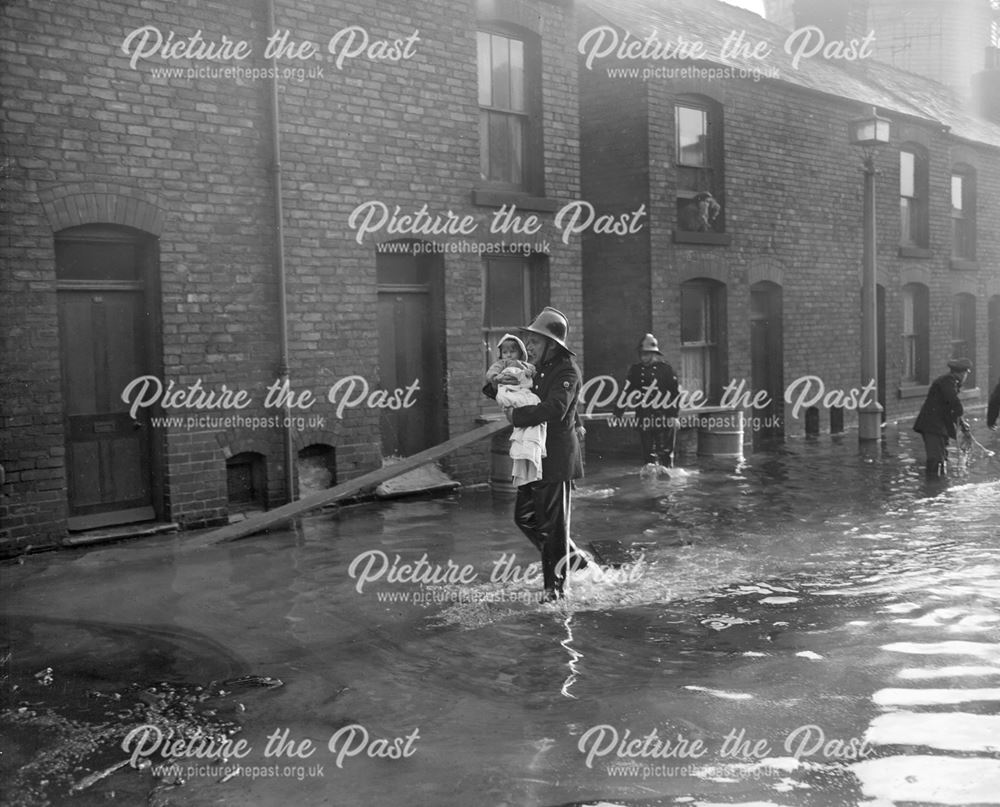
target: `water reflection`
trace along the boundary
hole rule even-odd
[[[672,478],[641,479],[637,468],[608,462],[594,467],[576,495],[575,538],[620,546],[627,561],[614,579],[574,576],[567,603],[539,607],[536,581],[490,579],[500,557],[528,570],[535,554],[510,524],[510,503],[477,491],[444,499],[357,505],[305,520],[298,527],[211,549],[186,551],[183,536],[100,550],[35,558],[3,571],[11,609],[64,621],[13,635],[25,682],[54,662],[71,681],[103,676],[150,677],[153,663],[174,679],[214,678],[217,660],[286,682],[242,715],[244,734],[258,749],[279,725],[323,748],[335,728],[358,723],[376,736],[403,736],[419,727],[418,753],[393,763],[361,755],[322,779],[190,780],[183,789],[183,803],[329,804],[345,794],[365,805],[426,804],[554,805],[562,803],[848,805],[873,800],[938,804],[992,803],[997,793],[1000,686],[1000,483],[994,461],[976,460],[959,477],[929,488],[909,434],[888,435],[877,456],[864,457],[850,440],[789,443],[775,453],[750,455],[743,464],[707,463]],[[354,557],[375,547],[406,562],[472,565],[474,582],[434,587],[378,580],[360,588],[347,572]],[[712,753],[694,761],[622,757],[611,751],[588,766],[578,744],[590,729],[603,724],[636,739],[652,733],[701,742]],[[107,640],[77,621],[170,629],[199,640],[152,649],[149,641],[125,640],[110,657]],[[804,726],[817,726],[827,745],[807,755],[787,739]],[[733,735],[762,744],[760,754],[722,756],[724,743]],[[832,752],[853,740],[869,742],[865,758],[843,758]]]

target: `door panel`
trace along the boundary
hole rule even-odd
[[[419,388],[413,397],[415,402],[412,407],[397,410],[381,409],[381,429],[384,455],[408,456],[444,440],[441,427],[442,351],[433,326],[431,295],[429,291],[417,290],[395,291],[383,290],[378,293],[378,316],[380,347],[380,386],[390,391],[408,387],[415,380],[419,380]]]
[[[61,357],[66,425],[70,516],[92,518],[71,522],[71,529],[117,522],[116,513],[126,520],[153,518],[149,426],[145,410],[133,420],[120,396],[122,390],[131,379],[146,373],[143,292],[92,290],[58,291]]]

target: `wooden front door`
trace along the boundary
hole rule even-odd
[[[122,398],[123,389],[135,378],[153,373],[150,366],[153,319],[147,305],[147,273],[152,248],[140,235],[122,228],[83,227],[61,232],[56,243],[61,376],[64,411],[70,530],[155,519],[152,436],[148,409],[140,409],[134,418]]]
[[[751,384],[755,392],[762,390],[768,393],[768,405],[747,414],[760,419],[757,424],[751,423],[754,448],[763,442],[782,436],[784,432],[783,419],[783,351],[782,292],[780,286],[769,282],[760,282],[751,286]]]
[[[397,409],[381,409],[381,433],[383,456],[407,456],[446,440],[444,405],[445,351],[441,290],[443,286],[443,267],[430,257],[405,254],[379,254],[377,259],[379,358],[378,386],[392,393],[410,386],[417,379],[420,388],[412,395],[413,406]]]

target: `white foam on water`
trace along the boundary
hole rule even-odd
[[[880,610],[889,613],[909,613],[922,607],[918,604],[909,602],[888,605]]]
[[[811,660],[821,660],[825,657],[812,651],[802,651],[795,654],[798,658],[799,657],[805,658]]]
[[[609,498],[613,496],[617,493],[617,489],[612,487],[604,488],[595,488],[579,487],[574,491],[573,498],[578,499],[597,500]]]
[[[1000,701],[1000,688],[962,689],[941,689],[887,688],[875,692],[872,697],[873,701],[880,706],[887,707],[921,705],[948,705],[981,701]]]
[[[936,609],[916,618],[906,618],[900,617],[892,620],[897,623],[906,624],[919,627],[939,627],[945,624],[946,621],[950,621],[964,614],[969,614],[965,609],[955,608],[942,608]]]
[[[784,778],[771,785],[771,789],[772,789],[778,792],[791,792],[797,789],[804,790],[808,790],[813,787],[807,783],[801,782],[791,778]]]
[[[1000,751],[1000,716],[965,713],[928,713],[896,712],[877,716],[870,724],[865,733],[865,740],[874,745],[923,746],[940,750],[979,753],[995,753]]]
[[[974,614],[963,617],[957,624],[948,627],[949,632],[980,632],[994,629],[996,623],[1000,622],[1000,617],[983,614]]]
[[[760,801],[750,802],[726,802],[722,803],[718,802],[697,801],[695,803],[696,807],[784,807],[771,801],[765,802]]]
[[[898,756],[860,761],[851,765],[851,769],[859,781],[862,792],[867,797],[886,800],[891,803],[906,802],[920,802],[945,805],[1000,804],[1000,760],[923,755],[919,756]]]
[[[483,581],[464,586],[448,585],[436,587],[444,608],[431,616],[439,623],[473,629],[523,616],[534,611],[565,613],[614,610],[661,604],[682,600],[718,596],[733,585],[773,575],[775,571],[766,559],[723,547],[673,547],[667,556],[644,557],[619,569],[604,569],[596,576],[587,570],[571,574],[566,587],[566,598],[552,604],[540,605],[536,602],[541,592],[540,564],[536,562],[529,567],[535,577],[530,585],[522,581]]]
[[[762,594],[769,595],[775,592],[795,593],[795,590],[775,585],[770,585],[766,583],[749,585],[740,585],[734,588],[730,593],[735,594]]]
[[[907,642],[899,642],[883,645],[882,649],[891,652],[895,652],[922,655],[964,655],[987,659],[1000,661],[1000,645],[992,643],[985,643],[955,640],[929,643]]]
[[[794,597],[771,596],[758,600],[762,604],[786,604],[799,601],[800,598]]]
[[[969,665],[971,666],[952,666],[928,669],[916,668],[908,668],[898,671],[895,677],[906,680],[924,680],[940,678],[967,677],[987,676],[1000,675],[1000,667]]]
[[[713,615],[701,620],[701,624],[718,631],[724,630],[735,625],[759,624],[760,620],[750,620],[740,617],[729,615]]]
[[[792,772],[800,768],[817,769],[824,767],[815,763],[804,763],[794,757],[765,757],[758,763],[756,763],[756,767],[783,770],[787,772]]]
[[[686,685],[682,688],[689,690],[703,692],[723,699],[734,700],[751,700],[754,696],[748,693],[741,693],[729,692],[721,690],[712,689],[696,685]]]

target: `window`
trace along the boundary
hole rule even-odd
[[[483,342],[487,368],[495,359],[496,341],[507,332],[515,332],[529,322],[549,301],[548,276],[545,257],[539,256],[528,258],[512,256],[486,258],[484,270],[484,299]]]
[[[705,280],[692,280],[681,284],[681,362],[680,383],[685,391],[701,390],[709,403],[716,403],[721,398],[722,380],[725,375],[722,328],[725,321],[724,302],[724,286],[718,282]]]
[[[536,35],[492,30],[477,32],[478,81],[480,116],[480,157],[481,179],[489,184],[506,189],[541,194],[542,188],[540,81],[540,47]]]
[[[725,231],[723,167],[722,106],[711,99],[698,96],[681,96],[675,106],[675,135],[677,228],[684,231],[721,233]]]
[[[900,207],[901,223],[900,246],[907,247],[928,248],[927,200],[928,194],[928,176],[926,155],[922,147],[912,146],[900,151]]]
[[[975,238],[976,234],[975,207],[976,203],[975,186],[975,172],[965,167],[954,169],[951,179],[952,256],[961,260],[974,261],[976,254]]]
[[[916,384],[929,384],[929,296],[927,286],[917,283],[909,283],[904,286],[902,292],[903,314],[902,345],[903,357],[901,379],[903,383]]]
[[[976,360],[976,299],[972,294],[961,293],[954,296],[953,303],[951,358],[957,358],[966,357],[973,361],[973,370],[966,379],[964,386],[967,390],[976,386],[975,370]]]

